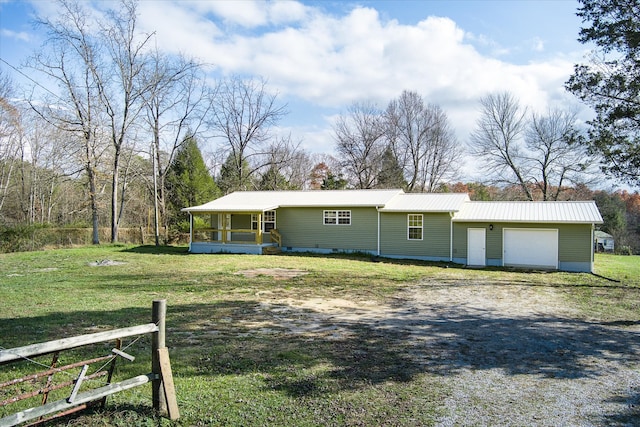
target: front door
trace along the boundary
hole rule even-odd
[[[468,228],[467,261],[467,265],[480,266],[486,266],[486,230],[483,228]]]

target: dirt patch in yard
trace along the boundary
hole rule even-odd
[[[640,326],[638,321],[607,324],[586,319],[569,305],[556,287],[487,283],[437,283],[426,281],[405,286],[390,301],[353,300],[348,297],[298,299],[271,293],[260,293],[254,316],[239,321],[252,334],[283,334],[346,342],[364,328],[370,336],[379,337],[375,348],[356,349],[361,354],[372,355],[373,351],[398,352],[394,355],[404,360],[408,375],[429,374],[439,377],[450,391],[448,399],[443,404],[437,426],[505,425],[567,426],[640,425]],[[282,271],[273,278],[286,278],[285,274],[295,275],[297,271]],[[260,269],[250,273],[257,275],[272,275]]]
[[[294,278],[299,276],[308,274],[308,271],[302,270],[291,269],[275,268],[260,268],[256,269],[244,270],[235,273],[250,278],[263,276],[267,276],[272,278],[276,280],[286,280]]]
[[[92,262],[87,265],[94,267],[95,267],[117,266],[127,264],[124,262],[111,260],[109,259],[103,259],[105,260],[100,260],[93,262]]]

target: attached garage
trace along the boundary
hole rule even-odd
[[[526,267],[552,269],[558,269],[558,260],[559,236],[558,229],[529,229],[503,228],[503,260],[504,266]]]
[[[476,247],[482,239],[477,231],[484,228],[486,232],[486,265],[584,272],[593,272],[593,245],[595,224],[603,223],[594,201],[552,202],[471,202],[465,203],[452,219],[453,227],[453,261],[473,266],[484,265],[478,260]]]

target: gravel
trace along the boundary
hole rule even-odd
[[[340,298],[299,300],[264,295],[263,303],[256,309],[263,313],[271,313],[278,331],[287,330],[293,334],[320,333],[338,338],[349,333],[350,325],[359,324],[378,329],[391,336],[402,336],[409,344],[411,358],[421,371],[441,376],[450,392],[446,401],[442,402],[442,415],[435,425],[443,426],[640,426],[640,325],[638,321],[604,323],[586,319],[570,308],[553,287],[525,286],[506,284],[464,283],[442,284],[425,282],[404,289],[392,303],[383,305],[370,301],[352,301]],[[270,333],[269,321],[254,326],[264,333]]]

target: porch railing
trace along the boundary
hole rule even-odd
[[[282,245],[282,237],[278,229],[272,229],[270,232],[270,238],[272,243],[277,243],[278,247],[281,247]]]
[[[259,245],[263,243],[265,233],[260,230],[248,229],[231,229],[209,228],[198,228],[193,230],[192,242],[212,242],[217,243],[240,244],[254,243]]]

